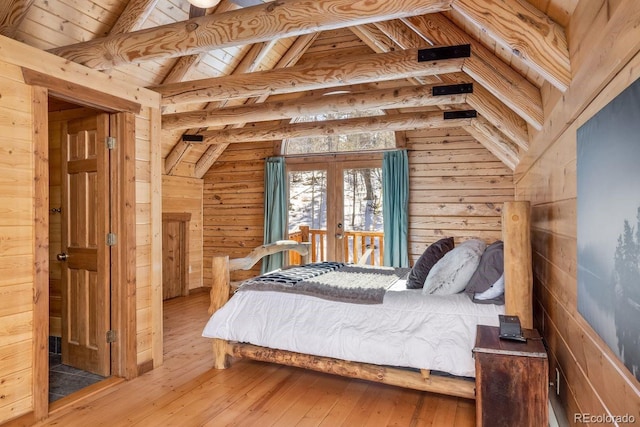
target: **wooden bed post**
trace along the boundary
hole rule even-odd
[[[210,294],[210,301],[209,314],[212,314],[224,305],[229,300],[230,286],[229,256],[214,256],[212,263],[212,273],[213,279]],[[230,365],[230,349],[227,341],[219,339],[213,339],[214,369],[227,369]]]
[[[513,201],[511,202],[504,202],[502,219],[503,225],[504,257],[505,293],[505,313],[511,315],[517,315],[520,319],[522,327],[529,329],[533,328],[532,298],[533,286],[532,259],[530,233],[530,203],[526,201]]]

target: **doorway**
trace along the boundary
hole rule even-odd
[[[110,315],[111,307],[110,251],[105,241],[110,230],[111,205],[109,195],[110,157],[107,149],[101,143],[109,134],[109,115],[95,110],[76,107],[63,113],[51,112],[49,116],[49,156],[51,160],[49,172],[49,188],[51,208],[49,238],[51,247],[50,272],[50,298],[49,401],[56,400],[97,382],[111,375],[111,347],[105,338],[111,323]],[[61,107],[60,102],[51,102],[53,106]]]
[[[288,189],[289,193],[288,229],[289,237],[302,235],[311,242],[312,262],[323,261],[358,262],[363,255],[367,257],[366,263],[373,265],[382,265],[383,243],[381,155],[368,154],[364,160],[362,156],[346,155],[321,156],[316,160],[293,158],[287,158]],[[367,249],[373,249],[367,255]]]
[[[163,213],[162,220],[162,264],[163,300],[169,299],[180,296],[189,296],[189,223],[191,219],[191,213]]]
[[[64,404],[82,396],[81,389],[111,377],[129,378],[135,375],[135,335],[127,325],[135,322],[135,276],[131,276],[131,254],[135,262],[135,236],[135,218],[135,208],[126,192],[133,194],[135,165],[133,159],[135,131],[133,114],[108,112],[80,105],[49,96],[46,113],[48,130],[47,149],[49,162],[45,179],[49,200],[48,241],[49,252],[48,285],[49,312],[47,322],[49,358],[37,356],[36,365],[48,359],[48,369],[37,368],[50,379],[49,387],[37,388],[42,394],[33,395],[35,400],[52,402],[73,393]]]

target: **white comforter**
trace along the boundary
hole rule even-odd
[[[423,295],[421,290],[406,290],[403,281],[399,281],[385,295],[383,304],[367,305],[343,303],[308,296],[268,291],[246,291],[237,293],[209,319],[202,336],[254,344],[261,346],[353,361],[442,371],[460,376],[475,377],[475,368],[472,354],[477,324],[498,326],[498,314],[503,314],[505,307],[488,304],[474,304],[466,294],[445,296]]]

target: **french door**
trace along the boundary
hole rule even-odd
[[[288,221],[289,237],[296,236],[302,240],[312,242],[312,261],[332,261],[357,262],[367,247],[375,248],[367,262],[371,264],[380,265],[376,260],[382,255],[382,222],[381,155],[368,155],[366,160],[347,155],[334,155],[312,160],[308,158],[287,158],[289,200]]]

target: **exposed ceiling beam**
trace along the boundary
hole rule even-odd
[[[570,61],[567,41],[564,29],[535,7],[523,0],[453,0],[451,7],[464,16],[467,21],[486,33],[498,43],[507,48],[515,55],[521,58],[554,86],[563,92],[567,89],[571,81]]]
[[[188,55],[220,48],[256,43],[273,39],[300,35],[384,20],[449,10],[451,0],[369,0],[362,2],[351,0],[335,0],[328,2],[305,0],[279,0],[272,2],[219,14],[214,14],[121,35],[109,36],[50,50],[54,54],[95,69],[106,69],[121,65],[157,59]]]
[[[5,0],[0,3],[0,34],[8,37],[13,38],[18,27],[26,15],[29,8],[33,4],[34,0]]]
[[[258,67],[261,61],[265,56],[265,52],[266,48],[272,49],[273,45],[265,42],[252,45],[233,71],[232,74],[240,74],[252,71]],[[165,174],[172,174],[184,157],[191,149],[193,145],[181,139],[176,142],[176,143],[165,159]],[[203,111],[221,107],[224,101],[208,104]],[[199,128],[203,126],[195,125]]]
[[[163,79],[162,84],[176,83],[183,81],[188,73],[199,64],[201,60],[207,53],[201,53],[197,54],[179,57],[171,69]],[[192,148],[192,144],[183,141],[181,134],[180,136],[165,159],[165,174],[172,175],[176,172],[178,166]],[[229,0],[221,0],[213,10],[208,9],[200,10],[206,14],[209,11],[213,14],[223,13],[237,8],[237,5]],[[236,67],[233,72],[247,72],[249,68],[242,68],[248,66],[243,58]],[[260,46],[254,45],[245,55],[245,57],[257,55],[253,52],[260,50]],[[191,6],[190,13],[194,10],[194,6]],[[188,131],[182,134],[191,133]]]
[[[318,37],[319,33],[310,33],[298,37],[283,56],[280,59],[274,67],[274,69],[285,68],[294,66],[297,62]],[[198,160],[195,165],[194,172],[196,177],[201,178],[206,174],[209,169],[226,149],[227,143],[215,146],[210,146]],[[260,103],[267,99],[267,95],[260,96],[262,97],[249,99],[246,103]]]
[[[228,144],[218,144],[209,146],[207,150],[203,154],[196,163],[194,168],[194,172],[195,176],[202,179],[204,176],[219,157],[221,156],[228,146]]]
[[[162,81],[162,84],[176,83],[183,81],[188,72],[199,64],[202,58],[207,53],[198,53],[200,54],[188,55],[179,57],[171,69],[167,74]],[[234,10],[237,6],[229,0],[221,0],[215,8],[212,13],[215,14],[226,12],[230,10]]]
[[[513,171],[519,163],[520,156],[517,147],[494,127],[488,120],[480,116],[476,118],[473,122],[463,127],[468,133],[478,141],[489,151]]]
[[[524,150],[528,150],[529,146],[529,135],[526,122],[512,110],[495,95],[479,84],[474,84],[474,93],[468,95],[467,102],[471,107],[475,109],[487,120],[507,137]],[[471,77],[462,73],[459,75],[446,75],[446,82],[453,82],[468,81]]]
[[[482,134],[472,128],[470,132],[481,135],[476,139],[492,153],[502,153],[498,158],[508,162],[509,167],[513,166],[512,154],[518,154],[517,150],[511,150],[506,143],[502,143],[506,133],[515,142],[524,147],[528,147],[528,134],[525,122],[495,97],[482,88],[478,83],[474,85],[475,96],[467,96],[468,102],[482,115],[490,119],[491,123],[483,119]],[[422,38],[403,30],[404,25],[399,21],[393,21],[393,25],[400,27],[396,29],[386,28],[384,36],[371,32],[364,34],[378,38],[385,37],[391,38],[393,43],[415,46],[424,42]],[[458,83],[469,80],[469,76],[459,73],[438,76],[446,83]],[[494,135],[497,142],[492,142],[488,135]],[[398,42],[391,37],[399,37]],[[510,146],[514,144],[509,141]],[[443,106],[439,108],[448,108]]]
[[[288,138],[326,136],[382,131],[397,131],[432,128],[458,127],[470,125],[476,118],[454,119],[447,120],[443,119],[443,112],[436,112],[400,113],[397,114],[303,123],[294,123],[286,125],[278,124],[253,124],[237,129],[212,130],[203,132],[205,144],[224,144],[250,142],[280,140]]]
[[[112,28],[109,34],[111,36],[128,33],[130,32],[139,30],[156,6],[159,0],[129,0],[125,8]]]
[[[180,129],[197,127],[222,126],[250,122],[268,121],[282,119],[289,119],[300,116],[314,115],[326,113],[346,113],[378,109],[385,110],[390,109],[442,105],[465,104],[468,94],[458,94],[442,96],[432,96],[433,86],[411,86],[352,93],[307,97],[285,102],[279,101],[267,102],[255,105],[246,105],[208,111],[196,111],[163,115],[162,124],[164,130]]]
[[[335,87],[361,83],[394,80],[413,77],[462,71],[464,58],[450,59],[431,62],[417,62],[418,48],[392,52],[331,59],[322,62],[268,71],[206,79],[159,86],[150,88],[163,95],[163,103],[167,104],[225,100],[231,98],[244,98],[304,91],[328,87]]]
[[[483,86],[537,130],[541,129],[543,122],[543,110],[540,90],[479,42],[458,27],[443,14],[433,14],[403,19],[403,21],[418,34],[439,45],[460,44],[472,44],[471,57],[465,61],[463,71]],[[386,24],[381,22],[381,26]]]

